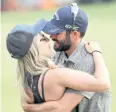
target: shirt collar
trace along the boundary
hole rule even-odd
[[[69,58],[66,57],[65,52],[62,52],[62,55],[65,63],[65,61],[71,61],[69,62],[75,63],[76,58],[79,56],[80,56],[80,51],[82,51],[84,47],[84,40],[82,40],[77,46],[73,53],[69,56]]]

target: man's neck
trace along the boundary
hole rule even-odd
[[[64,52],[66,53],[68,57],[72,54],[80,43],[81,41],[81,39],[78,41],[70,47],[70,49]]]

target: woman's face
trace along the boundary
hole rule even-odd
[[[42,32],[40,33],[35,37],[39,50],[39,52],[43,55],[48,57],[51,58],[55,51],[54,52],[53,45],[54,47],[53,41],[49,38],[51,37],[43,32]]]

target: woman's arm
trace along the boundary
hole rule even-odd
[[[110,88],[109,74],[105,64],[102,57],[101,53],[97,52],[95,52],[92,51],[99,50],[99,45],[96,43],[90,43],[86,45],[86,47],[88,51],[88,52],[92,53],[93,52],[93,57],[95,62],[95,77],[94,77],[87,73],[81,71],[73,70],[66,68],[59,68],[55,70],[57,71],[53,70],[56,72],[54,78],[56,77],[57,81],[56,79],[56,82],[65,87],[71,88],[77,90],[92,91],[97,92],[101,92],[105,91]]]
[[[94,59],[95,65],[95,77],[102,81],[106,81],[107,85],[108,83],[110,87],[110,82],[109,73],[104,61],[101,54],[101,49],[99,45],[97,44],[99,43],[93,42],[89,42],[85,44],[85,46],[88,52],[92,54]],[[103,74],[105,75],[102,75]]]

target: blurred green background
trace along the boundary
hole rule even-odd
[[[9,31],[17,24],[31,24],[33,23],[40,18],[44,18],[49,19],[51,18],[56,9],[52,10],[31,11],[27,11],[9,12],[2,12],[2,16],[1,20],[2,24],[2,32],[1,43],[2,51],[1,55],[2,63],[2,112],[24,112],[21,110],[20,101],[20,96],[17,85],[16,76],[16,60],[12,59],[8,53],[6,49],[6,37]],[[116,69],[115,70],[116,63],[115,65],[116,61],[116,2],[111,2],[113,3],[109,3],[101,4],[103,3],[98,4],[94,4],[82,5],[79,6],[88,14],[89,20],[89,24],[87,32],[85,37],[83,38],[86,40],[97,40],[100,44],[102,48],[103,54],[105,61],[110,73],[111,82],[112,86],[112,107],[111,112],[116,112],[116,106],[115,108],[116,100],[116,90],[115,86],[116,82],[115,80],[116,76],[115,77]]]

